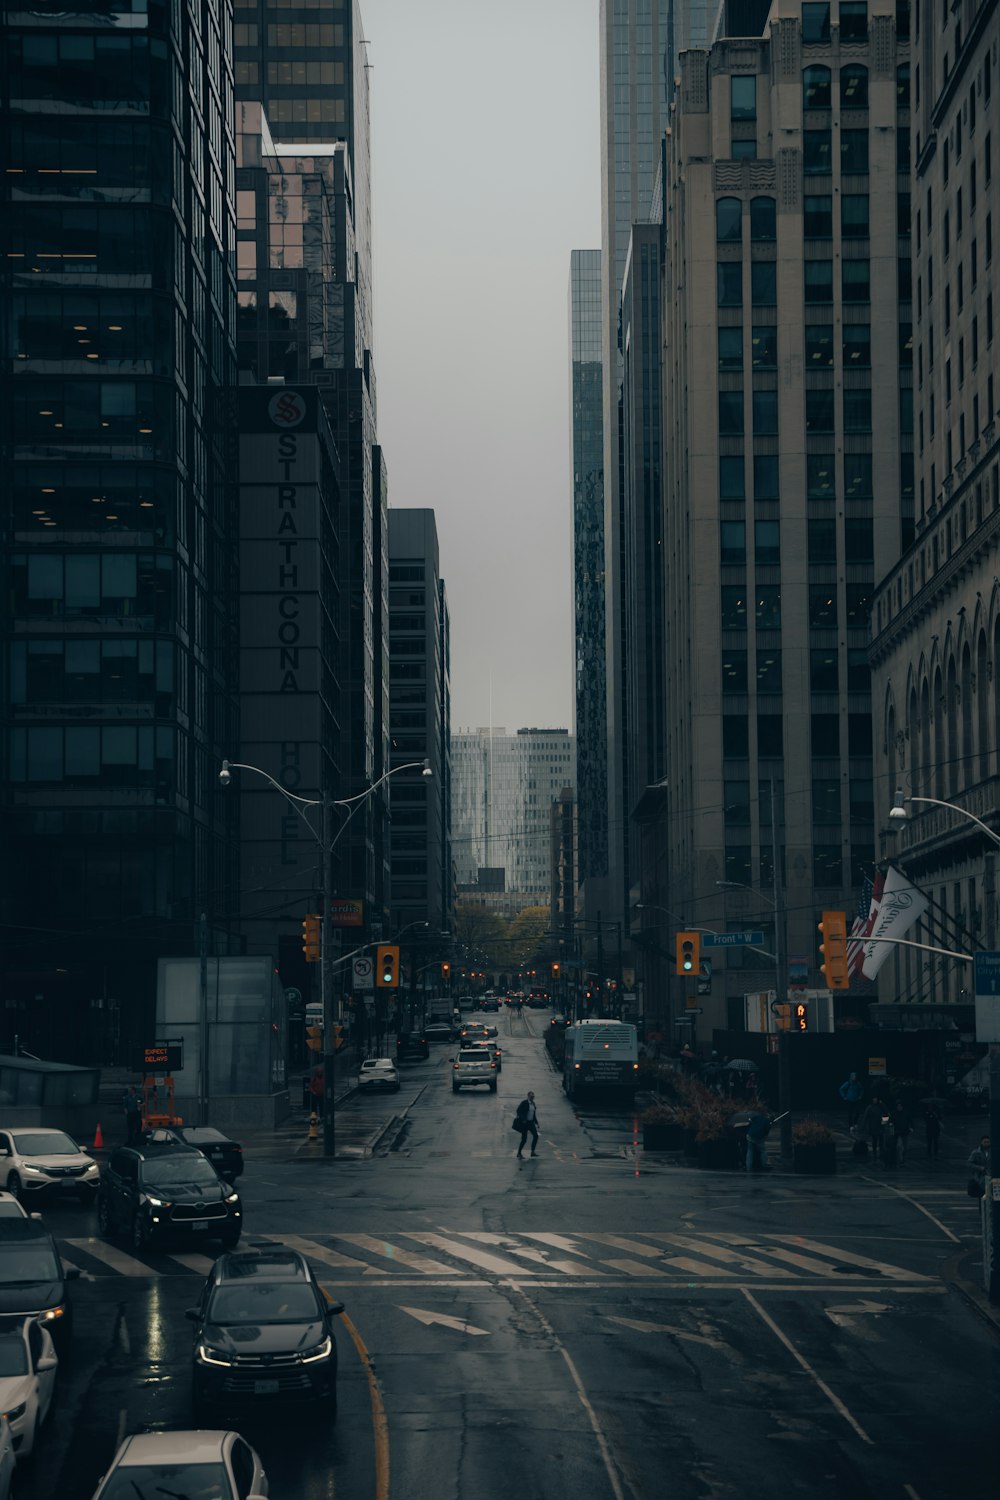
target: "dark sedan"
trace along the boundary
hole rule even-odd
[[[37,1218],[11,1218],[3,1218],[0,1224],[0,1324],[13,1317],[20,1324],[27,1318],[35,1320],[51,1334],[58,1353],[66,1354],[72,1330],[72,1306],[67,1296],[66,1282],[80,1277],[78,1269],[64,1269],[52,1236]]]
[[[320,1288],[307,1261],[300,1253],[277,1246],[264,1250],[222,1255],[207,1278],[199,1303],[185,1314],[195,1325],[193,1401],[199,1419],[219,1409],[283,1398],[295,1406],[310,1398],[324,1401],[332,1418],[337,1411],[337,1349],[332,1328],[344,1305],[331,1301]]]
[[[194,1148],[204,1155],[224,1181],[231,1183],[244,1172],[243,1149],[241,1145],[213,1127],[174,1126],[156,1128],[145,1133],[145,1138],[157,1142],[174,1141]]]

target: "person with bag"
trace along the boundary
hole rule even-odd
[[[980,1140],[979,1144],[970,1154],[967,1161],[967,1165],[972,1174],[969,1179],[967,1186],[968,1196],[979,1199],[985,1195],[986,1187],[986,1178],[990,1168],[990,1137],[984,1135]]]
[[[746,1171],[752,1173],[768,1171],[766,1157],[766,1143],[772,1123],[771,1118],[764,1107],[751,1112],[746,1129]]]
[[[860,1113],[864,1090],[856,1072],[851,1072],[846,1081],[840,1085],[839,1092],[840,1098],[847,1104],[848,1112],[848,1131],[856,1125]]]
[[[866,1140],[874,1162],[879,1159],[882,1130],[882,1105],[880,1100],[874,1098],[868,1105],[862,1114],[857,1126],[859,1138]]]
[[[529,1091],[526,1097],[518,1105],[512,1127],[520,1132],[521,1140],[516,1154],[518,1158],[522,1158],[525,1145],[529,1132],[532,1138],[531,1157],[536,1155],[538,1136],[538,1119],[534,1093]]]

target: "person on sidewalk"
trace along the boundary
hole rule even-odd
[[[135,1086],[130,1084],[123,1097],[123,1106],[126,1128],[126,1145],[132,1146],[138,1144],[141,1138],[142,1130],[142,1107]]]
[[[531,1157],[536,1155],[539,1131],[538,1126],[538,1119],[534,1093],[529,1091],[525,1099],[520,1102],[516,1111],[516,1119],[520,1122],[521,1134],[521,1140],[516,1154],[518,1158],[522,1158],[525,1145],[529,1132],[532,1138]]]
[[[847,1126],[849,1131],[856,1124],[860,1114],[864,1090],[856,1072],[852,1072],[839,1089],[840,1098],[847,1104],[848,1112]]]
[[[323,1068],[321,1067],[313,1071],[309,1086],[309,1091],[311,1103],[311,1108],[319,1118],[323,1118],[324,1108],[324,1087]]]
[[[881,1101],[874,1098],[867,1106],[861,1115],[857,1127],[859,1138],[867,1139],[872,1155],[873,1162],[879,1160],[882,1132],[882,1121],[883,1109]]]
[[[912,1117],[902,1100],[898,1100],[895,1104],[892,1111],[892,1125],[895,1133],[898,1165],[903,1166],[905,1162],[908,1139],[913,1129]]]
[[[967,1164],[971,1174],[969,1192],[972,1197],[971,1181],[975,1180],[979,1188],[978,1197],[984,1196],[986,1189],[986,1179],[990,1169],[990,1139],[989,1135],[984,1135],[968,1157]]]
[[[925,1108],[925,1134],[926,1154],[928,1159],[937,1159],[942,1126],[940,1111],[936,1104],[928,1104]]]
[[[750,1173],[760,1173],[768,1170],[766,1158],[766,1142],[771,1126],[771,1118],[764,1107],[751,1112],[746,1131],[746,1170]]]

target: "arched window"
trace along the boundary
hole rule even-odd
[[[943,684],[941,671],[939,667],[934,676],[933,705],[934,726],[933,741],[933,760],[930,769],[932,773],[934,790],[931,795],[943,800],[947,796],[945,777],[945,716],[946,708],[943,698]]]
[[[962,656],[961,679],[961,704],[962,736],[960,772],[957,783],[960,790],[974,783],[973,708],[972,695],[972,665],[970,648],[966,643]]]
[[[831,106],[831,71],[827,66],[813,65],[803,70],[803,110],[829,110]]]
[[[750,232],[752,241],[773,241],[776,237],[776,203],[772,197],[754,197],[750,204]]]
[[[868,106],[868,69],[861,65],[850,65],[842,68],[840,72],[840,87],[841,107],[845,110],[866,110]]]
[[[888,785],[893,796],[900,779],[898,771],[896,751],[896,725],[894,708],[890,702],[887,715],[886,726],[886,752],[888,764]]]
[[[946,767],[940,783],[948,788],[939,795],[946,796],[954,796],[959,789],[960,753],[960,729],[957,696],[957,677],[954,656],[949,659],[947,671],[947,693],[945,705],[942,710],[945,718],[947,747],[946,752]]]
[[[721,243],[737,243],[741,241],[742,235],[741,219],[742,211],[742,202],[735,198],[722,198],[717,201],[716,209],[717,223],[717,241]]]
[[[978,639],[976,673],[978,779],[985,780],[989,775],[990,758],[987,653],[985,635],[981,632]]]
[[[920,736],[920,763],[915,769],[914,784],[923,794],[933,794],[931,763],[931,712],[929,683],[925,677],[921,687]]]

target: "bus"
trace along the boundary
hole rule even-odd
[[[563,1054],[562,1075],[563,1087],[570,1098],[575,1098],[588,1091],[612,1091],[633,1097],[638,1085],[638,1031],[634,1025],[614,1020],[589,1019],[577,1022],[566,1029]]]

